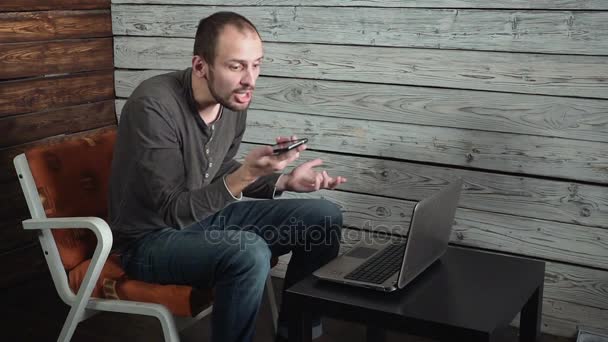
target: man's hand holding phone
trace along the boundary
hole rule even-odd
[[[279,137],[276,139],[277,145],[259,147],[251,150],[246,157],[241,167],[225,178],[227,187],[234,196],[239,196],[244,188],[256,180],[257,178],[277,172],[283,171],[287,166],[298,158],[300,152],[306,149],[306,145],[303,142],[289,148],[285,148],[285,143],[288,147],[293,145],[289,142],[298,140],[295,136],[290,137]]]
[[[299,139],[295,136],[289,137],[277,137],[275,145],[259,147],[251,150],[245,158],[243,165],[233,173],[226,177],[226,183],[232,194],[238,196],[246,186],[254,182],[257,178],[277,172],[283,171],[286,167],[294,161],[299,158],[299,154],[307,148],[306,144],[307,138]],[[276,188],[280,191],[311,192],[323,189],[334,189],[339,185],[347,181],[345,177],[330,177],[326,171],[318,172],[312,168],[322,165],[322,159],[316,159],[304,163],[296,167],[288,174],[283,175],[276,184]]]
[[[313,168],[322,164],[322,159],[317,159],[303,163],[296,167],[288,174],[282,176],[279,180],[276,186],[278,191],[311,192],[323,189],[334,189],[339,185],[347,181],[345,177],[330,177],[326,171],[316,172]],[[288,141],[286,138],[277,138],[277,145],[273,146],[274,153],[287,153],[292,149],[299,148],[300,145],[306,147],[305,143],[309,140],[305,138],[298,140],[296,136],[292,136]]]

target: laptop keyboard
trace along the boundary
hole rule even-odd
[[[391,245],[362,264],[344,277],[347,279],[377,284],[381,284],[394,274],[399,271],[403,260],[403,256],[406,244],[404,243],[397,243]]]

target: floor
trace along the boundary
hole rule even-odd
[[[18,287],[1,291],[0,300],[3,308],[0,320],[4,337],[0,340],[7,341],[55,341],[68,311],[68,307],[60,300],[52,286],[50,276],[45,276]],[[79,324],[72,342],[123,341],[143,341],[148,342],[163,341],[159,324],[155,319],[125,314],[101,313]],[[365,329],[363,325],[323,318],[324,334],[314,342],[365,342]],[[268,302],[265,298],[257,321],[256,342],[273,341],[274,337]],[[182,334],[182,342],[202,342],[209,341],[209,318],[206,318],[197,324],[185,330]],[[428,339],[389,332],[387,342],[432,342]],[[516,330],[508,327],[497,340],[506,342],[517,341]],[[565,342],[574,340],[547,336],[543,336],[542,342]],[[272,278],[278,295],[282,284],[282,279]]]

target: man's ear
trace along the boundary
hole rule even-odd
[[[207,79],[208,65],[205,60],[201,57],[195,54],[192,58],[192,68],[194,72],[197,77]]]

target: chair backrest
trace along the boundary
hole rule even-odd
[[[16,158],[15,165],[19,174],[23,191],[33,218],[94,216],[105,219],[107,215],[107,199],[111,162],[117,130],[113,127],[51,140],[47,144],[36,146]],[[64,268],[69,271],[92,256],[96,243],[95,236],[87,229],[59,229],[52,231],[54,242]],[[23,161],[24,156],[27,163],[17,163],[18,158]]]

